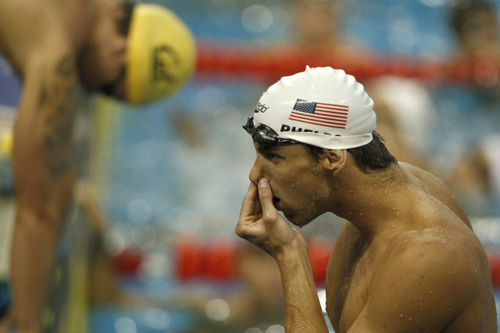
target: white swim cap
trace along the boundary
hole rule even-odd
[[[305,71],[291,76],[283,77],[263,94],[254,112],[254,125],[262,124],[268,126],[277,133],[279,138],[291,140],[327,149],[347,149],[367,145],[373,138],[372,134],[376,126],[376,115],[373,109],[374,103],[365,91],[363,85],[357,82],[353,76],[347,74],[342,70],[337,70],[330,67],[311,68],[307,66]]]

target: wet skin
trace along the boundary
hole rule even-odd
[[[255,145],[257,152],[256,160],[250,174],[250,179],[252,183],[257,184],[258,180],[263,177],[268,180],[274,196],[273,202],[278,210],[282,211],[289,221],[299,227],[303,227],[315,218],[328,211],[328,207],[324,201],[318,199],[327,197],[331,194],[331,189],[324,180],[324,177],[328,177],[328,172],[319,164],[311,158],[303,158],[306,149],[299,145],[294,145],[284,146],[268,149]]]
[[[257,146],[257,157],[249,179],[255,184],[261,178],[267,179],[274,196],[273,204],[294,224],[301,227],[328,210],[349,220],[337,240],[328,269],[327,290],[327,307],[329,317],[337,332],[497,332],[496,313],[488,261],[482,246],[471,229],[470,222],[459,205],[439,179],[413,166],[401,163],[380,175],[363,175],[358,171],[352,172],[354,165],[348,160],[346,170],[337,173],[325,167],[326,164],[311,157],[302,145],[290,145],[268,150]],[[374,177],[385,178],[382,182],[372,181]],[[364,179],[362,184],[351,176]]]

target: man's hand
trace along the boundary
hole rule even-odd
[[[268,182],[265,178],[261,178],[258,184],[258,188],[252,182],[243,202],[239,220],[234,232],[240,237],[245,239],[255,244],[275,258],[282,253],[288,247],[300,247],[304,248],[308,245],[305,240],[296,229],[283,219],[273,204],[273,194]]]
[[[237,235],[255,244],[271,255],[276,261],[280,270],[280,274],[284,290],[286,310],[285,321],[286,332],[304,332],[327,333],[328,329],[319,302],[307,251],[307,243],[300,233],[290,224],[284,220],[273,205],[273,194],[266,179],[262,178],[259,182],[258,187],[252,183],[244,199],[238,224],[235,229]]]

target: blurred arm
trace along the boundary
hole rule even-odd
[[[106,219],[104,211],[97,192],[95,186],[88,181],[84,180],[79,180],[77,184],[75,185],[76,189],[76,195],[75,200],[82,210],[85,215],[87,221],[89,222],[93,232],[96,232],[102,242],[106,232]]]
[[[39,332],[43,308],[52,268],[58,243],[72,194],[74,177],[73,144],[72,138],[73,128],[73,113],[70,109],[77,81],[75,58],[72,48],[51,43],[50,52],[34,52],[28,63],[24,79],[24,91],[14,129],[14,172],[17,200],[17,205],[12,254],[12,281],[15,306],[15,318],[20,332]]]

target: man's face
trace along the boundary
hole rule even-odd
[[[303,144],[282,145],[271,148],[262,148],[255,144],[257,155],[254,165],[250,173],[250,180],[256,184],[260,178],[267,178],[274,195],[273,203],[278,210],[282,211],[289,221],[301,228],[320,215],[327,211],[327,202],[330,192],[327,180],[327,170],[309,152]]]
[[[463,40],[467,47],[473,50],[484,48],[496,43],[498,27],[497,19],[494,13],[487,11],[478,11],[470,14],[468,18],[465,21],[460,32]]]
[[[80,76],[83,82],[89,90],[94,91],[104,90],[109,94],[121,99],[125,99],[125,70],[127,51],[127,38],[119,32],[118,24],[124,13],[122,8],[118,3],[113,0],[97,0],[97,8],[96,21],[92,28],[89,39],[79,58],[79,66]]]
[[[330,39],[332,35],[338,30],[337,25],[337,13],[338,9],[336,4],[333,4],[329,1],[320,1],[302,0],[300,1],[295,1],[292,8],[294,21],[296,25],[299,34],[301,38],[310,40],[323,39]]]

